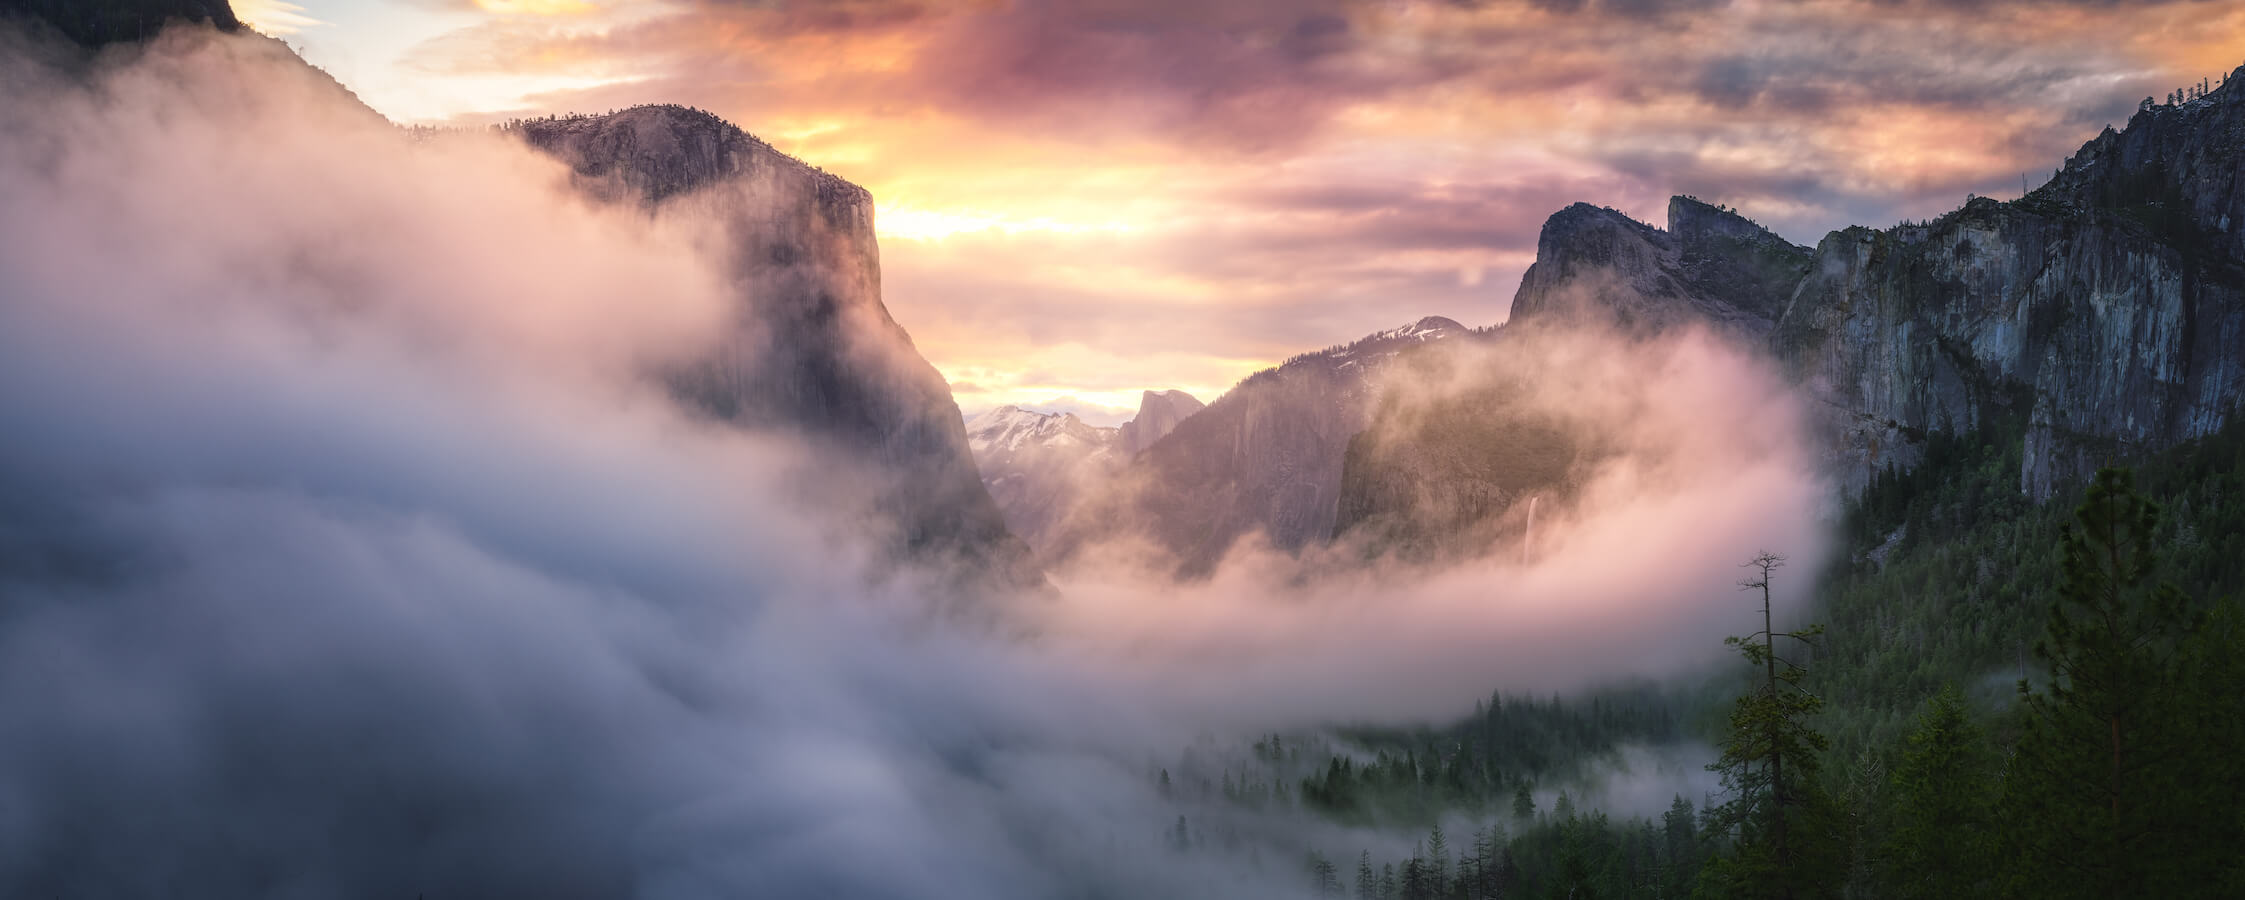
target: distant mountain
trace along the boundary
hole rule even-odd
[[[971,419],[966,426],[969,442],[986,487],[1006,519],[1008,527],[1035,548],[1042,548],[1050,533],[1069,516],[1085,492],[1104,488],[1127,457],[1121,450],[1118,429],[1091,426],[1070,413],[1041,413],[1004,405]]]
[[[1143,451],[1171,432],[1185,419],[1204,408],[1205,404],[1187,393],[1175,390],[1143,391],[1139,411],[1133,419],[1123,424],[1119,429],[1118,440],[1124,455],[1133,456]]]
[[[1116,490],[1125,467],[1141,448],[1133,442],[1156,440],[1204,405],[1190,394],[1178,390],[1143,391],[1138,416],[1118,427],[1093,427],[1069,413],[1042,413],[1004,405],[967,422],[968,439],[984,482],[1012,530],[1040,552],[1050,550],[1057,534],[1069,528],[1069,520],[1094,498]]]
[[[1295,550],[1326,540],[1334,526],[1343,458],[1349,441],[1369,423],[1379,375],[1399,353],[1445,340],[1476,338],[1478,333],[1446,318],[1431,317],[1343,345],[1297,356],[1276,367],[1252,375],[1217,400],[1180,421],[1173,430],[1133,458],[1119,480],[1120,488],[1053,542],[1052,554],[1063,558],[1086,544],[1126,535],[1144,538],[1172,557],[1183,575],[1205,574],[1241,536],[1261,532],[1279,549]]]
[[[882,303],[872,198],[865,190],[780,152],[714,115],[677,106],[644,106],[606,115],[555,117],[510,123],[507,130],[572,167],[578,189],[603,200],[713,217],[727,228],[740,327],[713,357],[681,363],[668,376],[681,402],[718,421],[797,434],[877,480],[875,507],[893,513],[897,524],[890,542],[907,559],[962,563],[957,569],[1011,588],[1043,583],[1026,544],[1010,532],[978,473],[959,412],[944,379],[917,351]]]

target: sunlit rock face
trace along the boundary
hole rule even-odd
[[[917,351],[882,303],[872,199],[864,189],[787,156],[713,115],[676,106],[644,106],[606,115],[532,120],[511,125],[528,143],[572,166],[579,188],[603,200],[642,204],[656,211],[711,217],[725,228],[740,325],[721,352],[671,373],[672,386],[683,401],[714,418],[752,428],[777,428],[800,434],[887,480],[873,506],[897,518],[896,546],[910,558],[963,564],[962,571],[983,573],[1008,586],[1042,583],[1024,544],[1009,532],[977,473],[957,407],[943,378]]]
[[[1143,451],[1171,432],[1189,416],[1205,408],[1205,404],[1186,392],[1176,390],[1150,391],[1142,392],[1141,405],[1136,416],[1118,429],[1118,444],[1125,456],[1134,455]]]
[[[1348,344],[1298,356],[1275,368],[1254,374],[1205,408],[1191,415],[1134,459],[1127,476],[1128,493],[1117,509],[1090,524],[1100,528],[1133,530],[1172,555],[1184,575],[1207,573],[1238,538],[1258,531],[1280,550],[1296,550],[1325,540],[1333,533],[1347,445],[1369,423],[1378,394],[1376,378],[1401,353],[1436,342],[1477,337],[1475,332],[1447,318],[1431,317]]]
[[[0,17],[45,23],[77,43],[90,46],[142,40],[152,36],[172,22],[208,23],[229,31],[240,26],[227,0],[0,0]]]
[[[1416,382],[1470,384],[1470,388],[1417,399],[1403,392],[1391,394],[1346,448],[1334,533],[1364,556],[1387,556],[1421,562],[1480,555],[1501,542],[1517,542],[1527,524],[1530,501],[1540,497],[1548,514],[1580,488],[1597,457],[1598,436],[1550,415],[1534,402],[1539,385],[1515,372],[1489,370],[1490,342],[1467,352],[1425,352],[1406,355],[1399,362]]]
[[[2015,203],[1978,199],[1935,221],[1878,231],[1856,228],[1833,233],[1819,245],[1815,270],[1802,284],[1773,334],[1773,347],[1801,382],[1828,407],[1827,428],[1837,470],[1848,487],[1859,489],[1879,468],[1914,465],[1925,432],[2024,427],[2021,490],[2044,499],[2103,464],[2213,432],[2245,392],[2245,195],[2239,192],[2245,149],[2245,101],[2231,85],[2185,105],[2146,108],[2121,132],[2108,131],[2082,148],[2051,183]]]

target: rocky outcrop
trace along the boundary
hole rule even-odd
[[[1150,391],[1142,392],[1141,405],[1136,416],[1119,427],[1118,441],[1121,451],[1127,456],[1133,456],[1145,450],[1172,431],[1188,417],[1204,408],[1205,404],[1186,392],[1176,390]]]
[[[1010,532],[975,468],[960,414],[944,379],[917,351],[881,301],[879,261],[870,195],[855,185],[791,158],[711,114],[674,106],[646,106],[607,115],[540,119],[509,124],[526,142],[572,166],[579,188],[607,201],[640,204],[657,213],[707,216],[724,227],[740,325],[719,353],[675,367],[668,375],[681,401],[714,419],[749,428],[773,428],[807,436],[821,452],[855,464],[877,482],[872,506],[895,517],[894,544],[904,558],[958,565],[1010,587],[1043,583],[1024,544]]]
[[[1539,236],[1537,261],[1527,271],[1511,306],[1510,321],[1612,325],[1630,333],[1652,334],[1688,323],[1711,323],[1742,337],[1758,339],[1767,334],[1793,287],[1809,269],[1810,250],[1792,244],[1735,213],[1685,197],[1675,197],[1669,207],[1670,229],[1663,231],[1608,208],[1577,204],[1549,217]]]

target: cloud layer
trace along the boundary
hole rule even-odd
[[[727,332],[734,304],[704,221],[649,217],[580,199],[559,165],[494,134],[417,135],[392,128],[269,40],[180,31],[78,70],[0,34],[0,430],[0,685],[0,893],[39,895],[1046,897],[1088,884],[1120,896],[1288,896],[1298,884],[1235,859],[1173,859],[1158,848],[1175,810],[1153,790],[1144,767],[1200,735],[1448,717],[1494,687],[1561,690],[1614,674],[1669,672],[1713,658],[1739,607],[1733,562],[1755,549],[1813,533],[1814,485],[1799,467],[1788,403],[1763,370],[1714,343],[1688,341],[1625,355],[1597,342],[1541,344],[1520,361],[1569,374],[1541,396],[1598,422],[1629,418],[1673,453],[1610,468],[1532,564],[1318,574],[1274,555],[1245,551],[1206,585],[1179,587],[1119,569],[1079,573],[1044,608],[1012,612],[999,630],[943,625],[903,579],[873,584],[846,527],[868,511],[833,502],[857,479],[779,433],[716,428],[681,414],[649,372]],[[1273,860],[1343,835],[1274,826],[1263,839]]]
[[[685,102],[718,111],[789,151],[866,184],[880,200],[892,306],[973,409],[1066,395],[1120,407],[1140,389],[1178,387],[1209,397],[1269,361],[1438,313],[1475,325],[1501,321],[1544,216],[1578,200],[1654,217],[1673,192],[1736,206],[1802,244],[1845,224],[1883,225],[1950,210],[1969,193],[2009,197],[2145,98],[2245,62],[2245,11],[2216,2],[1561,0],[1277,0],[1216,4],[1170,0],[614,0],[597,4],[511,4],[418,45],[375,81],[432,86],[495,79],[548,85],[481,113],[595,111],[638,102]],[[348,48],[351,36],[334,33],[311,45]]]

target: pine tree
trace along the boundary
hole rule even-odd
[[[1376,900],[1379,896],[1379,886],[1370,860],[1369,849],[1361,853],[1356,872],[1354,900]]]
[[[1724,897],[1797,899],[1829,894],[1838,851],[1831,805],[1817,781],[1818,756],[1828,741],[1803,721],[1822,707],[1821,699],[1799,687],[1807,669],[1781,655],[1776,641],[1781,637],[1805,645],[1822,632],[1820,625],[1792,632],[1775,632],[1770,589],[1773,571],[1783,565],[1783,558],[1765,552],[1744,564],[1754,574],[1739,584],[1743,590],[1760,592],[1764,628],[1748,636],[1726,638],[1761,675],[1758,685],[1737,700],[1729,719],[1729,733],[1720,759],[1708,768],[1719,773],[1730,799],[1710,812],[1713,827],[1732,836],[1730,852],[1703,871],[1702,886]]]
[[[1961,695],[1952,684],[1935,696],[1918,722],[1892,778],[1895,794],[1893,829],[1887,846],[1892,896],[1933,900],[1987,896],[1993,887],[1986,878],[1992,846],[1987,839],[1993,824],[1994,755],[1967,714]]]
[[[2061,582],[2035,655],[2049,667],[2049,685],[2039,692],[2022,680],[2026,720],[2004,799],[2016,891],[2047,897],[2185,896],[2202,886],[2176,862],[2194,839],[2176,811],[2190,786],[2177,777],[2186,751],[2185,724],[2176,720],[2177,644],[2196,624],[2182,592],[2156,580],[2158,509],[2135,492],[2129,472],[2108,467],[2098,472],[2062,541]]]
[[[1428,877],[1436,893],[1446,893],[1449,882],[1449,851],[1445,835],[1438,823],[1433,828],[1426,845]]]
[[[1526,783],[1521,781],[1516,788],[1512,804],[1512,813],[1515,818],[1524,822],[1533,820],[1536,810],[1536,805]]]
[[[1662,820],[1664,858],[1663,863],[1662,896],[1679,897],[1686,893],[1702,862],[1700,855],[1696,810],[1690,801],[1677,794]]]
[[[1320,897],[1339,897],[1342,892],[1335,865],[1320,854],[1313,851],[1310,855],[1310,870],[1316,895]]]

